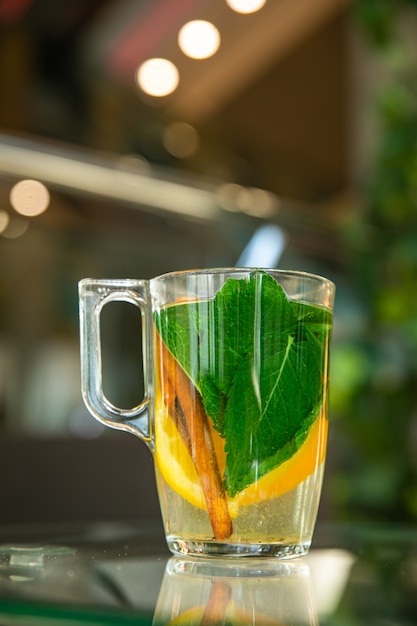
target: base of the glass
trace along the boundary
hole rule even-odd
[[[291,559],[303,556],[308,553],[310,546],[310,542],[299,543],[295,544],[291,543],[241,543],[191,540],[170,537],[172,538],[167,538],[168,549],[175,555],[205,557],[235,557],[239,558],[244,557],[273,557],[279,559]]]

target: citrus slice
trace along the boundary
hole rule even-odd
[[[155,406],[155,453],[154,457],[156,465],[165,481],[173,490],[196,507],[206,509],[206,504],[202,488],[193,462],[188,450],[175,425],[163,401],[158,399]]]
[[[229,624],[232,626],[252,626],[256,620],[256,624],[261,624],[265,626],[277,626],[281,624],[284,626],[283,622],[279,622],[274,618],[262,613],[254,607],[254,611],[244,610],[239,608],[231,603],[227,609],[221,623]],[[179,615],[175,617],[167,623],[167,626],[194,626],[203,622],[205,606],[195,606],[184,611]]]
[[[312,425],[306,439],[296,453],[289,459],[240,492],[233,498],[228,498],[228,504],[230,515],[236,518],[239,507],[278,497],[292,490],[314,472],[324,460],[327,437],[327,418],[323,412]],[[172,489],[195,507],[206,509],[204,494],[197,473],[190,455],[163,401],[159,400],[156,404],[155,437],[156,441],[155,462],[163,478]],[[212,427],[212,437],[221,474],[223,475],[225,467],[224,441]]]

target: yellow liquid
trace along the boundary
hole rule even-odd
[[[198,391],[155,330],[156,363],[155,382],[155,462],[157,483],[168,545],[174,553],[192,554],[259,555],[297,556],[308,551],[318,510],[327,440],[327,425],[326,404],[328,332],[318,339],[323,345],[322,373],[316,372],[322,383],[321,412],[311,425],[304,441],[290,458],[254,481],[232,498],[225,491],[223,484],[226,466],[225,440],[220,437],[205,411]],[[213,368],[222,366],[221,341],[210,342],[210,364],[213,359]],[[184,347],[190,361],[200,362],[200,341],[195,339]],[[280,415],[276,415],[276,428],[281,428]],[[275,420],[275,416],[270,416],[270,424]],[[221,328],[218,333],[227,331]]]
[[[327,419],[323,412],[312,426],[305,442],[293,457],[233,498],[227,498],[229,512],[232,519],[233,533],[229,538],[221,541],[215,539],[201,484],[190,455],[159,393],[155,409],[155,464],[157,484],[168,545],[173,552],[194,553],[256,554],[264,552],[284,556],[295,556],[305,553],[310,545],[318,508],[322,482],[327,435]],[[219,468],[224,469],[225,457],[222,439],[212,431]]]
[[[213,538],[213,532],[207,511],[194,506],[172,489],[162,477],[160,471],[156,470],[157,482],[162,508],[167,540],[171,547],[179,546],[186,553],[193,552],[192,548],[187,548],[187,544],[204,544],[207,549],[210,543],[217,546],[222,543],[226,546],[235,546],[235,550],[245,550],[245,544],[251,553],[264,544],[273,544],[278,550],[281,546],[284,551],[286,546],[290,549],[294,546],[306,546],[300,550],[304,552],[310,544],[316,518],[323,471],[323,463],[315,472],[293,490],[279,497],[240,507],[238,515],[233,520],[233,533],[229,539],[219,542]]]

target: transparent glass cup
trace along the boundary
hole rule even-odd
[[[81,361],[83,398],[90,413],[106,425],[133,433],[146,442],[153,455],[160,503],[168,547],[175,554],[239,556],[273,556],[288,558],[307,553],[311,542],[319,504],[327,440],[328,363],[334,293],[334,284],[323,277],[300,272],[251,269],[211,269],[170,273],[150,280],[105,280],[85,279],[80,282]],[[121,409],[110,402],[103,392],[102,379],[100,318],[104,305],[117,300],[138,306],[142,315],[144,398],[137,407]]]

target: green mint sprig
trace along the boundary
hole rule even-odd
[[[231,498],[239,492],[291,457],[303,443],[311,425],[320,413],[323,400],[323,384],[328,336],[330,331],[331,313],[327,309],[289,300],[280,284],[267,273],[259,271],[250,275],[249,279],[228,279],[213,299],[173,305],[162,310],[156,318],[157,328],[169,350],[189,376],[200,393],[207,414],[225,443],[226,460],[225,487]]]

